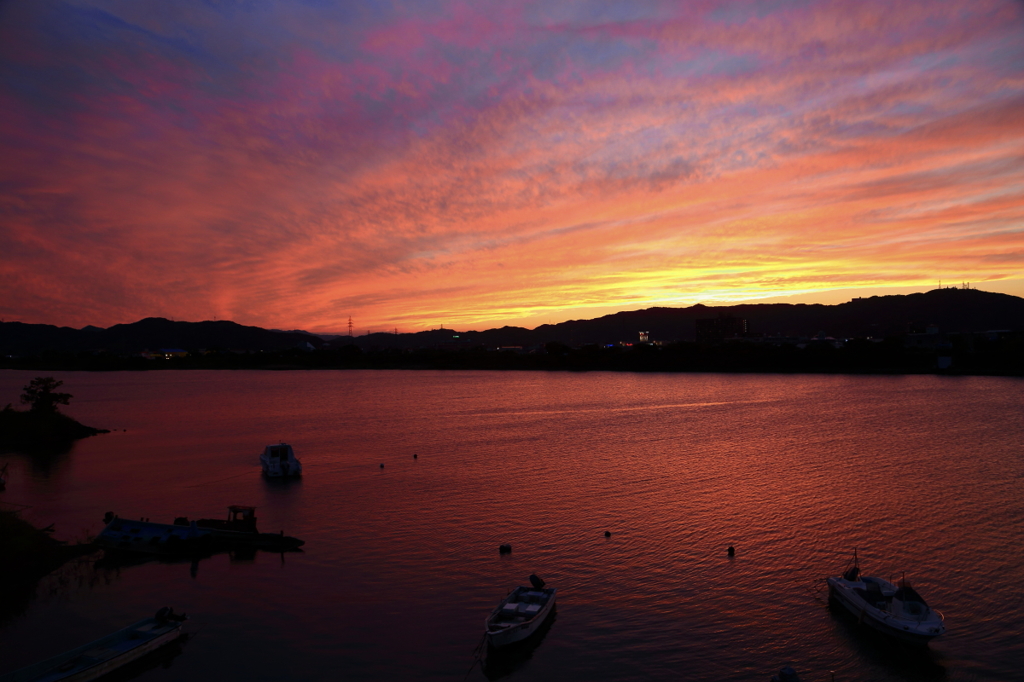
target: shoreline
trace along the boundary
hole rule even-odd
[[[90,543],[73,545],[51,538],[48,529],[38,528],[21,517],[17,511],[0,509],[0,544],[4,549],[0,563],[0,627],[30,607],[42,581],[51,574],[60,572],[62,568],[87,555],[95,553],[98,548]]]
[[[18,511],[0,509],[0,545],[5,548],[0,564],[0,625],[28,609],[41,580],[76,559],[94,553],[98,548],[91,543],[71,544],[54,539],[48,529],[39,529],[21,518]]]
[[[109,430],[89,427],[58,411],[48,412],[14,410],[9,403],[5,408],[0,409],[0,447],[32,454],[68,448],[77,440],[109,432]]]
[[[92,552],[98,549],[92,544],[72,544],[54,539],[46,529],[39,529],[21,518],[18,511],[0,509],[0,542],[5,548],[5,556],[0,562],[0,583],[15,582],[23,582],[27,580],[37,580],[44,577],[72,559]]]
[[[687,368],[668,366],[605,366],[601,364],[568,366],[541,366],[511,363],[507,365],[483,364],[432,364],[368,363],[364,365],[338,364],[254,364],[236,365],[180,364],[173,366],[85,366],[72,364],[35,364],[20,366],[0,366],[0,370],[23,371],[110,373],[117,372],[218,371],[268,371],[275,372],[298,371],[434,371],[565,372],[576,373],[599,372],[688,374],[709,373],[715,374],[814,375],[881,376],[918,376],[923,375],[961,377],[977,376],[987,377],[1024,378],[1024,369],[1012,368],[901,368],[868,367],[864,368],[720,366],[707,366]],[[95,429],[81,425],[92,432],[78,438],[110,432],[105,429]]]

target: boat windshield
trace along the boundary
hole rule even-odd
[[[901,585],[897,590],[894,596],[905,603],[905,604],[913,602],[920,603],[922,607],[927,607],[925,600],[909,585]]]

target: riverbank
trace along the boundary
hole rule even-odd
[[[53,539],[48,530],[38,529],[20,517],[16,511],[0,510],[0,545],[5,551],[0,552],[0,625],[27,609],[35,594],[40,581],[72,560],[97,551],[93,544],[69,544]]]
[[[0,510],[0,546],[5,547],[0,562],[0,583],[21,583],[38,579],[57,569],[69,560],[96,550],[92,544],[82,544],[70,545],[52,538],[49,532],[38,529],[20,517],[16,511]]]
[[[737,341],[714,345],[691,343],[570,346],[556,342],[539,347],[509,347],[427,348],[413,349],[344,347],[309,351],[293,350],[254,353],[198,352],[158,359],[89,353],[51,353],[44,356],[0,359],[0,369],[49,371],[245,370],[385,369],[553,371],[698,372],[795,374],[914,374],[1024,376],[1024,338],[1013,337],[986,339],[939,348],[908,346],[901,337],[876,341],[852,340],[841,344],[832,340],[815,340],[800,345]]]

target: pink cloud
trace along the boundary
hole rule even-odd
[[[110,324],[156,314],[192,319],[218,317],[277,327],[338,328],[350,314],[369,326],[417,328],[439,321],[478,326],[550,310],[688,304],[707,296],[734,297],[792,290],[932,282],[942,276],[975,280],[1022,277],[1021,207],[1024,20],[1017,4],[1001,2],[884,7],[872,2],[786,8],[763,16],[724,15],[725,5],[708,2],[628,20],[518,5],[450,4],[436,15],[417,15],[415,6],[386,19],[276,12],[271,4],[244,16],[203,8],[150,18],[133,4],[62,27],[64,52],[53,51],[30,5],[16,5],[3,69],[0,189],[1,315],[38,322]]]

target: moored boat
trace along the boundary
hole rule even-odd
[[[189,521],[187,517],[177,517],[173,524],[157,523],[146,520],[133,520],[120,518],[109,512],[105,518],[106,526],[95,539],[95,544],[105,548],[155,554],[186,555],[200,555],[241,546],[276,551],[295,551],[305,542],[296,538],[274,533],[261,533],[256,529],[255,507],[232,505],[229,509],[227,520],[205,519]]]
[[[216,551],[216,543],[211,530],[198,528],[194,522],[186,525],[157,523],[141,520],[124,519],[109,513],[104,519],[107,524],[94,540],[94,544],[103,548],[155,554],[186,555],[198,555]]]
[[[194,522],[198,528],[210,530],[214,538],[231,544],[253,546],[278,551],[297,549],[305,543],[301,540],[284,535],[282,530],[279,534],[259,532],[256,525],[255,506],[230,505],[228,509],[227,520],[211,519],[199,519]],[[182,516],[174,522],[188,523],[188,519]]]
[[[840,604],[854,615],[863,623],[882,633],[907,642],[924,645],[945,632],[944,619],[941,613],[929,607],[923,598],[903,579],[898,585],[882,578],[862,575],[855,555],[853,564],[840,576],[826,577],[830,599]]]
[[[505,646],[525,639],[539,630],[554,608],[556,599],[556,588],[545,588],[545,582],[535,575],[530,575],[531,587],[520,586],[511,591],[487,617],[485,629],[485,636],[489,645],[496,648]]]
[[[267,445],[260,457],[263,474],[271,478],[302,476],[302,463],[295,457],[292,447],[284,442],[273,445]]]
[[[175,614],[172,609],[165,607],[158,611],[154,617],[142,620],[112,634],[85,645],[0,677],[0,682],[83,682],[96,679],[182,637],[180,629],[187,616]]]

